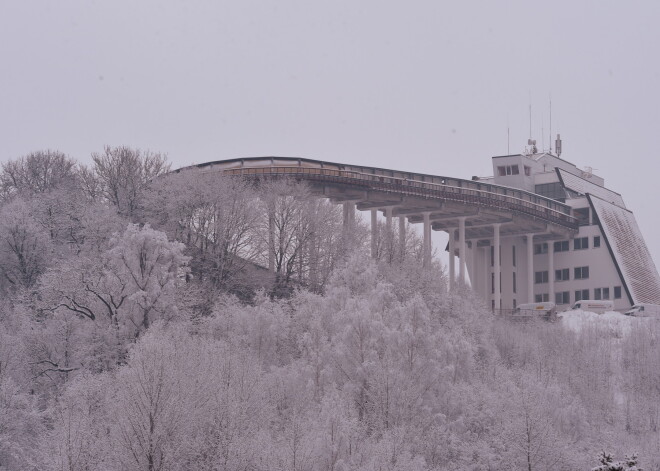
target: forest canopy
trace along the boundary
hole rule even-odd
[[[85,166],[57,150],[37,151],[1,165],[0,179],[0,470],[361,470],[519,470],[635,469],[660,470],[660,356],[658,323],[641,320],[627,328],[594,324],[575,331],[553,322],[512,323],[494,316],[466,286],[449,292],[441,263],[423,268],[421,242],[414,227],[406,226],[404,242],[381,226],[375,259],[370,256],[367,226],[360,220],[344,225],[341,208],[313,195],[304,183],[283,179],[251,181],[217,175],[172,172],[164,154],[108,145]]]

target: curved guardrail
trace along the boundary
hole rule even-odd
[[[434,183],[412,179],[365,173],[349,170],[293,166],[284,166],[268,165],[259,167],[240,167],[217,169],[224,174],[248,177],[273,176],[289,176],[312,181],[340,183],[404,195],[428,197],[459,202],[478,206],[508,210],[543,220],[572,229],[578,230],[578,220],[570,214],[570,207],[557,201],[522,190],[490,184],[447,177],[433,177],[440,179],[442,183]]]

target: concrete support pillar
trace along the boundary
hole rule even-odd
[[[406,221],[405,216],[399,216],[399,255],[400,261],[404,260],[406,249]]]
[[[354,226],[356,206],[355,202],[343,202],[343,221],[344,229],[352,228]]]
[[[431,231],[430,212],[424,212],[423,215],[424,227],[423,252],[423,266],[430,267],[431,263],[432,244],[431,239]]]
[[[534,257],[534,249],[533,234],[527,234],[526,239],[527,237],[527,284],[528,302],[531,303],[535,302],[534,293],[534,267],[533,263]]]
[[[468,271],[468,273],[470,280],[470,284],[473,291],[478,292],[478,278],[476,275],[478,268],[478,257],[477,240],[472,240],[471,243],[470,256],[471,254],[470,261],[471,261],[470,268]]]
[[[500,274],[501,269],[500,264],[500,223],[496,223],[493,227],[494,227],[494,239],[493,243],[494,247],[494,285],[494,293],[495,309],[501,309],[501,292],[500,285],[501,287]]]
[[[377,210],[372,208],[371,213],[371,257],[375,259],[377,258],[378,240],[378,229]]]
[[[490,254],[490,246],[482,247],[482,258],[483,264],[481,268],[483,280],[482,289],[482,293],[484,301],[490,306],[489,300],[490,298],[490,277],[491,273],[490,260],[489,258]]]
[[[549,284],[548,283],[549,290],[549,302],[555,302],[554,284],[555,280],[554,265],[554,245],[552,241],[548,241],[548,276]]]
[[[390,207],[385,208],[386,224],[386,235],[384,239],[387,249],[387,258],[390,262],[394,260],[394,253],[393,255],[394,247],[394,239],[392,225],[392,217],[393,209],[394,208]]]
[[[448,230],[449,240],[448,244],[449,256],[448,260],[449,262],[449,285],[450,291],[454,291],[456,275],[455,274],[455,229],[451,228],[453,229]]]
[[[464,286],[466,282],[466,267],[467,255],[465,235],[465,223],[466,217],[459,217],[459,277],[460,285]]]

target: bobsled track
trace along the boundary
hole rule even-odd
[[[392,217],[399,217],[399,231],[403,236],[406,222],[423,224],[425,264],[430,263],[431,249],[431,230],[444,231],[455,236],[449,239],[450,250],[459,257],[459,282],[465,282],[466,258],[474,259],[478,249],[499,246],[501,238],[525,236],[539,241],[571,238],[578,230],[578,220],[572,216],[570,207],[557,201],[526,191],[488,183],[449,177],[291,157],[252,157],[209,162],[182,168],[176,171],[238,176],[250,179],[278,178],[285,177],[307,182],[315,195],[343,205],[344,224],[352,224],[355,219],[355,211],[370,211],[372,231],[372,256],[376,254],[378,211],[384,213],[387,231],[392,231]],[[499,279],[499,260],[494,256],[493,271]],[[454,276],[453,257],[450,257],[450,281],[453,286]],[[399,237],[399,241],[405,242],[405,237]]]

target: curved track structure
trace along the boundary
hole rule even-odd
[[[425,212],[429,214],[432,229],[444,231],[452,227],[458,227],[460,218],[466,217],[466,239],[490,238],[493,234],[492,225],[502,224],[501,236],[534,233],[547,235],[549,239],[568,236],[578,230],[577,219],[572,216],[570,207],[557,201],[523,190],[497,185],[450,177],[415,173],[397,170],[359,166],[300,158],[282,157],[252,157],[210,162],[183,168],[177,171],[216,172],[223,175],[232,175],[252,179],[287,177],[309,182],[314,193],[321,197],[326,197],[337,203],[353,203],[358,210],[379,210],[392,216],[406,216],[411,223],[422,223]]]

